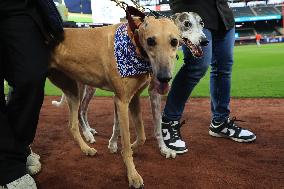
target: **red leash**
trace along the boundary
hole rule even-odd
[[[138,27],[139,29],[140,24],[138,25],[136,25],[134,20],[132,16],[136,16],[140,17],[141,21],[143,22],[146,16],[144,13],[134,7],[130,6],[127,6],[125,10],[126,14],[126,18],[128,21],[129,27],[134,36],[134,40],[139,51],[142,57],[148,59],[148,56],[146,52],[142,46],[140,42],[138,33],[137,32]]]

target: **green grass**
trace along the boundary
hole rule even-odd
[[[233,67],[232,84],[232,97],[284,97],[284,43],[280,44],[273,44],[263,45],[260,47],[255,46],[257,45],[236,46],[234,56],[235,62]],[[194,90],[192,96],[197,97],[209,97],[209,75],[210,69]],[[48,81],[47,81],[45,90],[47,95],[61,95],[61,91],[55,87]],[[98,96],[112,96],[112,93],[106,91],[98,90],[96,94]],[[181,51],[179,53],[180,58],[177,63],[176,70],[177,72],[182,64],[183,59]],[[148,91],[144,91],[142,95],[146,96]]]
[[[260,48],[255,45],[251,46],[240,46],[235,48],[235,64],[233,68],[232,93],[233,96],[242,97],[284,97],[284,43],[277,44],[263,45]]]
[[[232,76],[232,85],[231,96],[234,97],[284,97],[284,43],[277,44],[269,44],[258,47],[255,45],[240,46],[236,46],[234,52],[234,62]],[[205,97],[209,96],[209,74],[210,70],[209,69],[206,75],[197,86],[193,92],[192,96],[199,97]]]
[[[69,13],[68,16],[68,21],[72,21],[82,23],[90,23],[94,22],[92,20],[92,16],[91,14],[87,14],[73,13]]]

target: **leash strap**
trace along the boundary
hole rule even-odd
[[[139,25],[136,25],[132,16],[136,16],[140,17],[143,22],[146,16],[145,14],[136,8],[132,6],[127,6],[125,10],[126,14],[126,18],[128,21],[129,26],[132,33],[133,33],[134,39],[134,40],[139,51],[143,57],[148,58],[148,56],[146,52],[142,46],[139,40],[139,37],[137,32],[136,31],[139,27]]]

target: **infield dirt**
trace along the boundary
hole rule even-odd
[[[226,139],[215,138],[208,135],[208,127],[210,123],[210,100],[206,98],[193,98],[186,106],[183,118],[186,122],[182,129],[182,135],[189,148],[189,152],[174,159],[167,159],[160,154],[156,140],[153,136],[153,128],[151,110],[148,98],[142,98],[143,117],[147,139],[146,143],[134,156],[135,165],[139,173],[143,177],[146,189],[189,189],[193,188],[200,189],[254,189],[279,189],[284,188],[284,99],[232,99],[231,108],[231,115],[247,122],[238,123],[243,127],[252,130],[257,136],[256,142],[248,144],[242,144]],[[116,155],[108,152],[107,145],[112,132],[113,118],[113,103],[112,98],[102,97],[96,97],[91,101],[88,114],[90,124],[99,132],[95,137],[96,143],[90,145],[98,150],[98,154],[93,157],[87,157],[80,151],[79,147],[74,141],[68,129],[68,109],[66,104],[58,108],[51,105],[51,101],[58,97],[46,97],[43,105],[36,137],[32,146],[34,151],[41,156],[42,170],[35,178],[39,189],[120,189],[129,188],[125,168],[119,151]],[[134,128],[131,126],[132,142],[134,139]]]

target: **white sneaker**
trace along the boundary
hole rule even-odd
[[[176,152],[176,154],[182,154],[187,152],[188,151],[187,147],[185,143],[182,139],[180,131],[181,126],[184,125],[185,122],[184,121],[180,123],[179,121],[172,121],[166,122],[162,121],[161,126],[161,130],[163,139],[165,144],[167,148]]]
[[[37,189],[36,183],[35,182],[33,178],[28,174],[25,175],[14,181],[8,184],[7,185],[7,189]],[[0,187],[0,189],[4,189],[4,187]]]
[[[231,118],[233,119],[228,118],[226,121],[222,122],[217,122],[213,120],[212,121],[209,127],[209,135],[216,137],[219,137],[228,138],[235,141],[240,142],[252,142],[256,140],[256,135],[247,129],[240,127],[236,124],[235,123],[236,121],[240,121],[244,122],[241,120],[237,120],[236,117]]]
[[[34,175],[40,172],[41,168],[41,164],[39,160],[40,160],[40,156],[31,151],[31,153],[27,158],[26,167],[28,174],[33,175]]]

